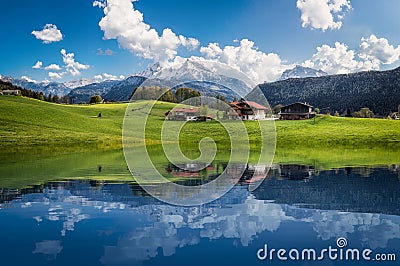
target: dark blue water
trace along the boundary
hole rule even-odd
[[[400,182],[398,168],[351,168],[317,172],[309,166],[276,166],[269,176],[257,190],[251,193],[247,189],[247,183],[243,180],[222,198],[209,204],[190,208],[173,206],[157,201],[133,184],[113,184],[86,180],[53,182],[18,190],[0,189],[0,265],[288,265],[398,265],[400,258]],[[314,249],[318,252],[330,246],[338,249],[336,240],[341,237],[346,238],[347,246],[341,249],[372,249],[371,258],[378,254],[395,254],[397,261],[331,260],[326,257],[321,261],[306,260],[294,261],[281,261],[276,256],[260,262],[256,252],[267,244],[269,249]]]

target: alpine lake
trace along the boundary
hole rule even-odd
[[[366,150],[326,151],[283,149],[277,150],[271,166],[249,162],[233,164],[230,168],[242,173],[239,180],[228,193],[214,201],[201,205],[184,207],[167,204],[151,196],[136,183],[125,161],[123,149],[110,150],[97,150],[68,153],[3,153],[0,165],[0,212],[1,240],[0,245],[2,265],[226,265],[363,265],[367,263],[373,265],[396,265],[395,259],[400,259],[400,179],[398,159],[398,152]],[[213,162],[199,167],[195,165],[184,167],[170,163],[165,157],[156,156],[163,147],[155,145],[149,148],[149,153],[154,155],[154,165],[165,177],[178,184],[188,186],[198,186],[212,181],[225,171],[228,163],[225,156],[217,156]],[[350,248],[360,250],[359,257],[348,258],[339,252]],[[321,256],[321,249],[337,249],[337,257]],[[258,175],[263,181],[255,191],[249,191],[249,186]],[[316,258],[312,253],[302,257],[302,250],[316,249]],[[368,261],[362,257],[365,249],[371,250]],[[337,239],[346,240],[346,245],[339,249]],[[279,248],[288,251],[277,258]],[[293,249],[299,250],[297,256]],[[384,257],[385,262],[377,260]]]

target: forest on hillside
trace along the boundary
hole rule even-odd
[[[278,104],[286,105],[295,102],[306,102],[318,108],[330,111],[332,113],[339,112],[341,115],[347,111],[354,112],[366,107],[373,111],[376,115],[386,116],[392,112],[397,111],[400,101],[400,68],[387,71],[373,71],[350,74],[337,75],[314,78],[292,79],[270,83],[259,84],[259,86],[272,107]]]

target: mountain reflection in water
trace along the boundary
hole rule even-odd
[[[211,203],[194,207],[182,207],[165,204],[149,196],[137,185],[126,183],[111,183],[89,180],[52,182],[23,189],[0,189],[0,226],[6,229],[0,235],[9,241],[0,244],[5,264],[43,264],[43,260],[51,260],[59,265],[69,265],[79,256],[85,255],[86,265],[140,265],[144,263],[158,265],[168,262],[173,258],[174,265],[182,265],[192,259],[191,265],[199,265],[217,261],[217,254],[224,256],[224,261],[234,265],[241,262],[256,263],[255,251],[267,241],[285,247],[317,247],[335,243],[337,237],[347,237],[355,247],[367,247],[389,252],[400,245],[400,185],[398,167],[380,168],[351,168],[323,171],[318,171],[309,166],[293,165],[274,165],[261,186],[254,193],[247,190],[248,179],[255,174],[266,174],[266,168],[247,165],[246,170],[239,184],[223,197]],[[204,174],[210,179],[218,175],[225,167],[221,164],[206,167]],[[201,176],[190,176],[186,177],[201,180]],[[170,173],[178,170],[169,165]],[[231,248],[238,248],[237,253],[232,254]],[[190,247],[197,247],[194,254]],[[24,245],[19,243],[24,238]],[[215,250],[209,251],[211,245]]]

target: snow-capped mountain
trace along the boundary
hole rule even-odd
[[[285,70],[281,76],[279,80],[284,80],[292,78],[298,78],[317,77],[325,76],[328,74],[327,73],[321,70],[317,70],[310,68],[297,65],[292,69]]]
[[[244,97],[254,86],[249,78],[240,72],[231,68],[226,65],[215,62],[203,60],[193,60],[187,59],[184,63],[162,68],[155,72],[144,84],[144,86],[152,85],[165,86],[170,87],[173,91],[178,88],[183,86],[192,88],[200,91],[203,95],[214,96],[218,94],[228,99],[232,99],[235,97]]]
[[[182,86],[189,87],[200,91],[203,95],[214,96],[218,94],[229,100],[245,96],[255,86],[249,78],[240,72],[226,65],[215,62],[203,60],[188,60],[180,64],[174,64],[163,68],[158,62],[150,66],[145,70],[122,80],[111,80],[100,82],[93,80],[83,78],[79,80],[61,83],[53,82],[43,82],[39,83],[22,79],[14,79],[10,77],[2,78],[20,87],[58,96],[68,95],[73,103],[89,102],[91,95],[101,95],[104,99],[118,101],[128,101],[136,88],[142,84],[145,86],[157,86],[170,87],[173,91]]]
[[[137,73],[131,76],[138,76],[148,78],[153,76],[162,69],[160,64],[158,61],[143,71]]]
[[[207,68],[202,64],[196,61],[187,60],[182,64],[180,64],[162,69],[154,74],[151,78],[156,78],[164,80],[188,80],[192,81],[197,80],[206,80],[215,79],[215,76],[211,69]]]
[[[131,96],[133,91],[147,79],[145,77],[135,76],[131,76],[123,80],[109,80],[97,83],[94,83],[72,89],[68,95],[72,102],[77,103],[89,102],[91,96],[96,95],[100,95],[103,99],[115,101],[128,101]]]
[[[170,80],[193,81],[205,81],[214,82],[223,81],[227,79],[234,79],[239,80],[251,87],[255,85],[249,78],[242,73],[224,64],[219,63],[211,61],[201,60],[194,60],[188,59],[182,64],[178,64],[168,67],[159,69],[152,77],[164,80]]]
[[[99,83],[97,81],[90,79],[84,78],[80,78],[82,79],[66,82],[62,83],[68,88],[73,89],[84,86],[95,83]]]
[[[214,96],[218,94],[230,100],[236,97],[245,96],[253,87],[250,80],[241,73],[225,65],[213,62],[188,60],[181,64],[177,64],[167,67],[163,67],[158,63],[153,64],[145,70],[120,81],[108,81],[95,84],[91,84],[73,89],[69,95],[74,98],[74,103],[84,102],[88,102],[91,96],[96,94],[101,95],[105,100],[122,101],[128,101],[132,95],[132,92],[138,87],[142,85],[151,87],[152,86],[169,87],[174,91],[178,88],[183,86],[192,88],[200,91],[203,95]]]

